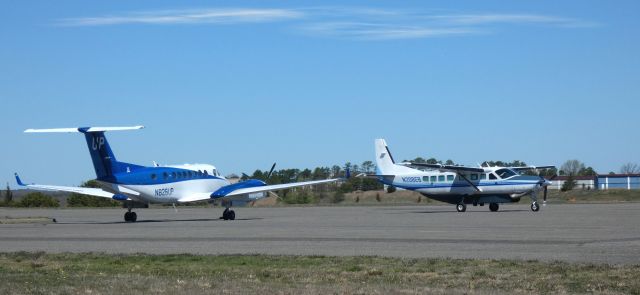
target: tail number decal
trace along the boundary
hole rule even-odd
[[[402,181],[407,183],[411,182],[412,183],[420,182],[422,181],[420,177],[402,177]]]
[[[104,144],[105,142],[105,138],[103,137],[93,137],[92,140],[92,148],[95,152],[95,150],[100,150]]]
[[[164,196],[169,196],[173,194],[174,190],[174,188],[163,188],[159,189],[156,189],[155,192],[155,196],[161,197]]]

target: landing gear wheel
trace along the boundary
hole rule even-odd
[[[490,203],[489,206],[490,211],[495,212],[499,210],[499,204],[497,203]]]
[[[466,205],[464,204],[457,204],[456,208],[458,212],[465,212],[466,210]]]
[[[124,215],[124,220],[127,222],[136,222],[137,218],[137,214],[134,212],[126,212]]]
[[[235,220],[235,212],[233,210],[229,210],[228,208],[223,211],[223,214],[221,218],[224,220]]]
[[[531,205],[531,209],[534,213],[535,212],[539,211],[540,207],[537,202],[533,202]]]

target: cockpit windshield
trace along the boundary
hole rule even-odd
[[[495,172],[500,178],[504,179],[517,175],[517,173],[512,170],[504,168],[502,169],[500,169]]]

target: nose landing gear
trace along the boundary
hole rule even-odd
[[[535,212],[539,211],[540,207],[537,202],[538,201],[534,201],[534,203],[533,201],[531,205],[531,209],[534,213]]]

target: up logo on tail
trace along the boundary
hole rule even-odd
[[[100,150],[104,144],[105,142],[105,138],[103,137],[93,137],[92,140],[92,148],[95,152],[95,150]]]

